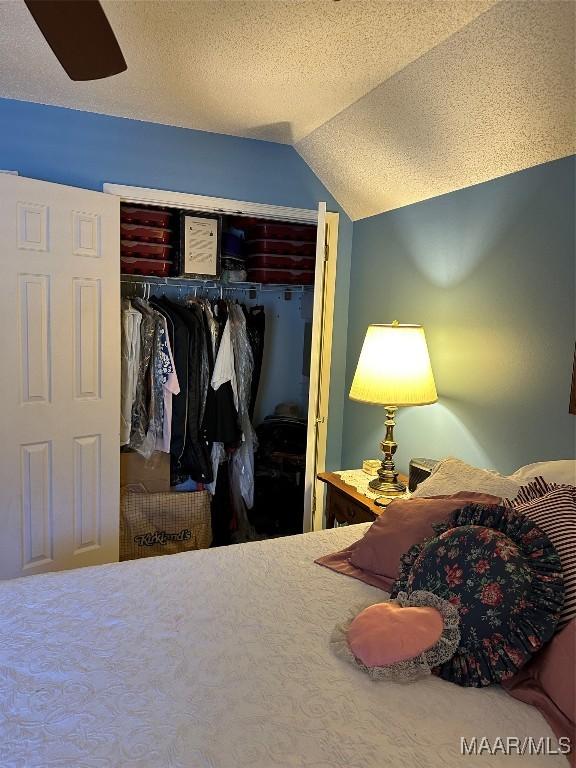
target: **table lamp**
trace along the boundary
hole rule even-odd
[[[438,399],[423,327],[419,325],[404,325],[395,321],[391,324],[373,324],[368,327],[349,395],[350,399],[377,405],[383,405],[386,410],[386,433],[381,445],[384,458],[378,471],[378,477],[369,483],[370,488],[388,496],[402,495],[406,490],[404,484],[398,481],[398,474],[394,465],[393,456],[397,449],[397,444],[394,440],[395,415],[398,407],[431,404]]]

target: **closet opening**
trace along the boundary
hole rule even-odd
[[[310,429],[309,410],[313,320],[314,316],[317,237],[317,224],[164,205],[121,202],[122,387],[121,418],[121,559],[296,534],[304,531],[306,461]]]

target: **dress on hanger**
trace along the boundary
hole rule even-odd
[[[132,410],[136,394],[140,361],[140,327],[142,315],[132,307],[129,301],[122,301],[121,343],[121,415],[120,442],[122,446],[129,444],[132,424]]]
[[[163,452],[170,453],[171,437],[172,407],[172,402],[173,396],[179,394],[180,388],[172,352],[168,330],[168,322],[165,316],[159,313],[161,315],[165,336],[165,346],[162,350],[160,360],[160,364],[162,368],[163,394],[163,414],[162,431],[161,435],[157,437],[156,449]]]
[[[253,365],[249,413],[250,419],[253,419],[260,378],[263,357],[265,333],[265,314],[263,306],[258,305],[248,308],[244,307],[244,311],[246,318],[247,331],[253,357]]]
[[[237,521],[239,538],[244,541],[253,537],[254,533],[248,519],[247,510],[252,508],[254,501],[254,454],[256,447],[256,437],[249,414],[253,365],[253,356],[247,332],[244,312],[238,304],[232,303],[229,307],[229,318],[238,392],[238,402],[239,420],[242,433],[242,440],[238,448],[231,457],[231,498]]]
[[[171,462],[171,475],[178,476],[183,458],[187,435],[188,366],[189,362],[188,356],[189,338],[188,328],[179,315],[167,304],[166,299],[163,297],[159,299],[153,298],[150,302],[153,307],[170,321],[173,331],[173,337],[172,352],[180,389],[179,393],[173,395],[172,402],[171,437],[170,446]]]
[[[137,298],[132,301],[133,308],[140,312],[142,318],[140,326],[141,345],[140,366],[132,414],[132,424],[130,442],[132,448],[146,457],[151,456],[151,440],[147,438],[150,428],[150,423],[156,408],[156,400],[161,391],[161,386],[154,386],[153,377],[154,368],[151,364],[157,321],[151,309],[142,299]]]

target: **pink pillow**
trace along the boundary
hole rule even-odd
[[[499,504],[500,499],[492,495],[462,491],[451,496],[441,496],[426,498],[399,499],[392,502],[382,513],[350,553],[349,562],[357,568],[394,581],[397,577],[401,558],[411,547],[435,535],[432,524],[445,521],[453,512],[470,504],[479,504],[484,505]]]
[[[435,645],[441,636],[444,626],[442,616],[435,607],[402,607],[395,603],[379,603],[368,607],[355,617],[348,628],[347,636],[349,645],[355,657],[368,667],[381,667],[412,659]]]
[[[510,679],[501,683],[511,696],[536,707],[547,721],[558,738],[567,737],[573,740],[576,732],[576,678],[574,674],[576,651],[576,619],[573,619],[561,630],[553,638],[530,662]],[[572,765],[576,767],[576,753],[574,748],[568,757]]]

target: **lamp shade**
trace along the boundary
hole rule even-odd
[[[397,406],[406,406],[430,404],[438,399],[423,326],[393,324],[369,325],[365,338],[350,392],[350,399],[380,405]]]

